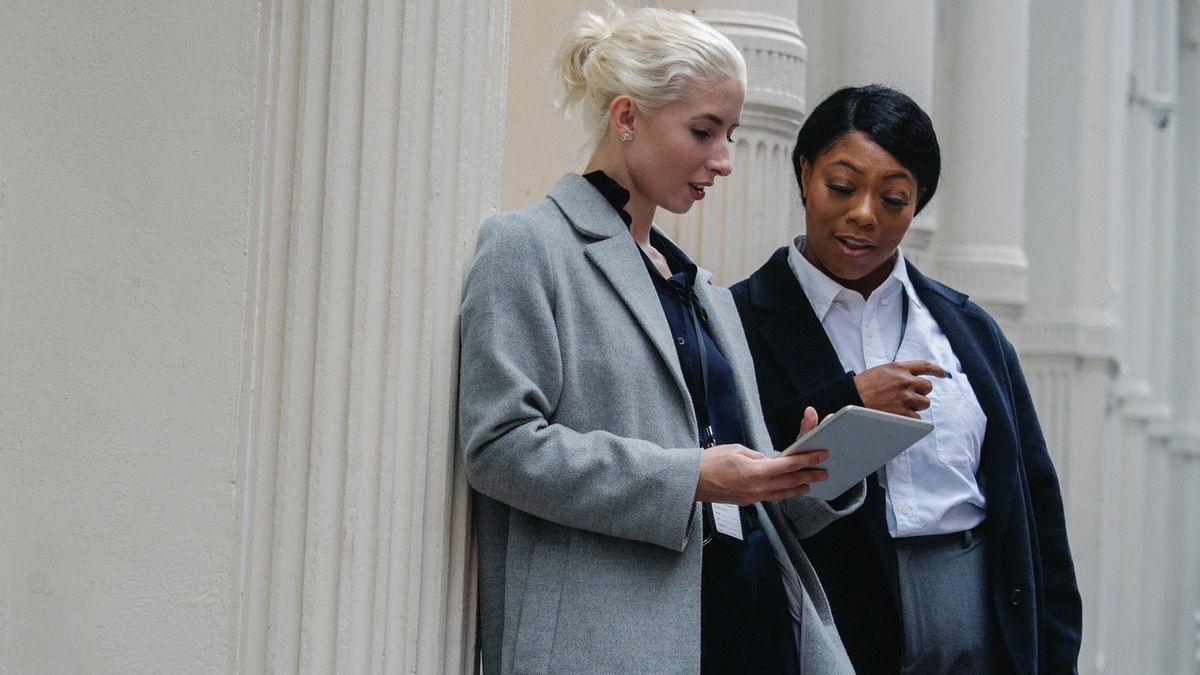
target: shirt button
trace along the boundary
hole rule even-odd
[[[681,337],[676,337],[676,341],[679,346],[683,346],[687,343],[686,342],[685,338]]]
[[[886,306],[888,305],[890,301],[886,298],[881,300],[881,305]]]
[[[906,516],[910,515],[912,510],[910,506],[906,505],[901,508],[901,513]]]

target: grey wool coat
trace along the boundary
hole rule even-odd
[[[667,322],[635,242],[610,204],[581,175],[567,174],[544,201],[518,212],[495,215],[481,226],[475,260],[466,282],[461,319],[459,438],[475,500],[482,658],[484,673],[697,673],[700,669],[701,518],[694,497],[701,455],[694,413]],[[797,620],[804,673],[851,672],[820,584],[798,541],[862,503],[862,484],[835,507],[822,500],[803,497],[764,506],[800,580],[803,610]],[[775,454],[762,420],[752,362],[730,292],[710,284],[710,274],[701,270],[695,291],[709,315],[713,337],[734,370],[749,445],[766,454]]]

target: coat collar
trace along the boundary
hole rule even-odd
[[[805,391],[814,378],[829,378],[839,376],[844,372],[839,359],[820,322],[788,263],[788,247],[780,247],[765,264],[747,280],[749,305],[755,310],[758,331],[769,349],[777,367],[785,374],[796,391]]]
[[[638,248],[627,227],[609,202],[581,175],[572,173],[562,177],[548,196],[557,205],[573,228],[591,242],[584,243],[584,255],[598,268],[658,351],[687,405],[691,407],[691,400],[678,358],[671,330]],[[698,267],[695,280],[695,288],[701,303],[709,312],[714,339],[728,355],[729,338],[726,328],[718,318],[722,313],[711,311],[713,299],[710,293],[711,272]]]
[[[628,229],[615,210],[605,197],[582,176],[575,173],[568,173],[562,177],[551,191],[548,196],[564,214],[573,227],[582,234],[593,239],[607,239],[618,236],[623,233],[628,235]]]

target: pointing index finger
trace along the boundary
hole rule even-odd
[[[947,371],[937,364],[927,361],[911,361],[898,364],[907,369],[913,375],[919,376],[922,375],[932,375],[943,378],[947,376]]]

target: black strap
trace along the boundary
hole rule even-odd
[[[716,444],[708,408],[708,403],[710,396],[708,370],[707,344],[699,316],[704,312],[695,293],[694,289],[688,288],[689,308],[701,361],[701,376],[703,392],[703,396],[697,403],[697,418],[700,425],[702,447],[710,447]]]
[[[906,290],[902,285],[901,289],[902,303],[902,327],[900,337],[894,354],[890,362],[895,362],[903,345],[906,334],[910,308],[909,309],[910,302]]]

